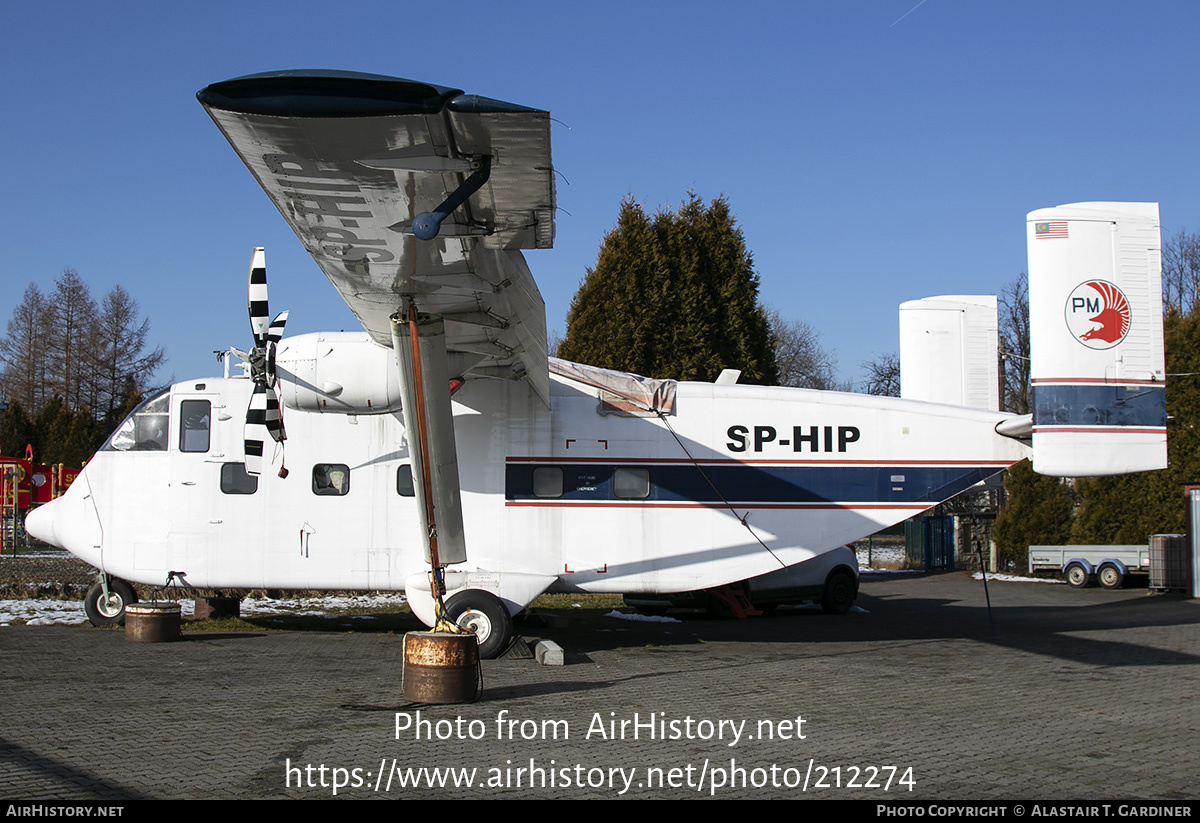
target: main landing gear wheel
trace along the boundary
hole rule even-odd
[[[1124,581],[1124,576],[1116,565],[1109,564],[1105,564],[1097,571],[1097,581],[1101,587],[1108,589],[1116,589],[1121,587]]]
[[[853,604],[854,596],[854,584],[852,578],[844,572],[836,572],[829,580],[826,585],[820,602],[823,611],[828,614],[840,615],[848,612]]]
[[[513,640],[513,626],[511,616],[502,601],[491,593],[480,590],[466,590],[453,595],[445,604],[446,616],[458,626],[474,630],[477,638],[480,657],[484,659],[494,659],[506,650]]]
[[[125,625],[125,606],[138,602],[137,597],[130,585],[122,580],[111,578],[108,583],[109,595],[105,597],[102,585],[99,581],[90,587],[85,597],[84,608],[89,621],[94,626]]]
[[[1084,566],[1078,563],[1073,563],[1068,565],[1064,573],[1065,580],[1071,587],[1078,588],[1082,588],[1087,586],[1089,581],[1089,576],[1088,572]]]

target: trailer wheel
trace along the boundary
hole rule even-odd
[[[469,589],[452,596],[445,604],[447,617],[460,627],[472,629],[476,635],[480,658],[485,659],[494,659],[508,649],[513,637],[513,626],[511,616],[502,601],[494,595],[483,590]]]
[[[1070,563],[1064,571],[1064,576],[1067,584],[1075,588],[1082,588],[1088,585],[1090,576],[1086,568],[1081,563]]]
[[[820,602],[823,611],[828,614],[840,615],[849,612],[854,600],[854,583],[850,576],[844,572],[837,572],[829,580],[826,585]]]
[[[1118,567],[1110,563],[1101,566],[1097,573],[1097,580],[1100,586],[1107,589],[1116,589],[1121,587],[1124,582],[1124,576],[1121,572]]]
[[[125,625],[125,607],[137,602],[137,597],[130,585],[123,580],[111,578],[108,584],[109,594],[106,599],[101,583],[97,582],[89,588],[84,601],[85,612],[92,626]]]

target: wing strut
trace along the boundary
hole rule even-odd
[[[466,561],[460,491],[445,339],[444,324],[441,319],[418,314],[415,304],[410,300],[405,314],[398,312],[391,316],[393,347],[397,356],[407,443],[411,456],[426,559],[433,571],[433,595],[439,605],[445,590],[443,574],[445,566]]]
[[[441,223],[471,195],[480,189],[489,180],[491,157],[486,155],[478,160],[478,168],[447,199],[432,212],[424,212],[415,216],[411,222],[413,234],[419,239],[428,241],[437,237],[440,231]]]

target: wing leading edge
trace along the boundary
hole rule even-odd
[[[529,380],[536,393],[549,402],[544,303],[520,249],[550,248],[554,235],[555,186],[550,153],[549,113],[438,86],[376,75],[320,71],[293,71],[245,76],[206,87],[196,96],[375,342],[392,347],[391,316],[406,298],[412,298],[420,312],[443,319],[450,374]],[[444,219],[435,238],[421,241],[413,233],[413,219],[446,203],[481,167],[487,181]]]

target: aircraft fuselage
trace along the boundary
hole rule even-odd
[[[549,408],[522,382],[471,379],[453,398],[468,563],[456,567],[466,585],[492,589],[517,609],[543,590],[632,593],[673,592],[718,586],[796,564],[898,522],[951,497],[1027,455],[1021,443],[994,433],[1000,413],[848,393],[680,382],[673,412],[663,417],[615,411],[589,387],[555,375]],[[161,586],[172,571],[180,583],[201,588],[404,590],[426,574],[402,413],[355,415],[285,410],[286,448],[268,443],[261,477],[245,475],[242,452],[244,413],[253,384],[247,379],[207,379],[176,384],[150,410],[136,412],[89,464],[67,495],[44,508],[34,528],[54,541],[115,577]]]

